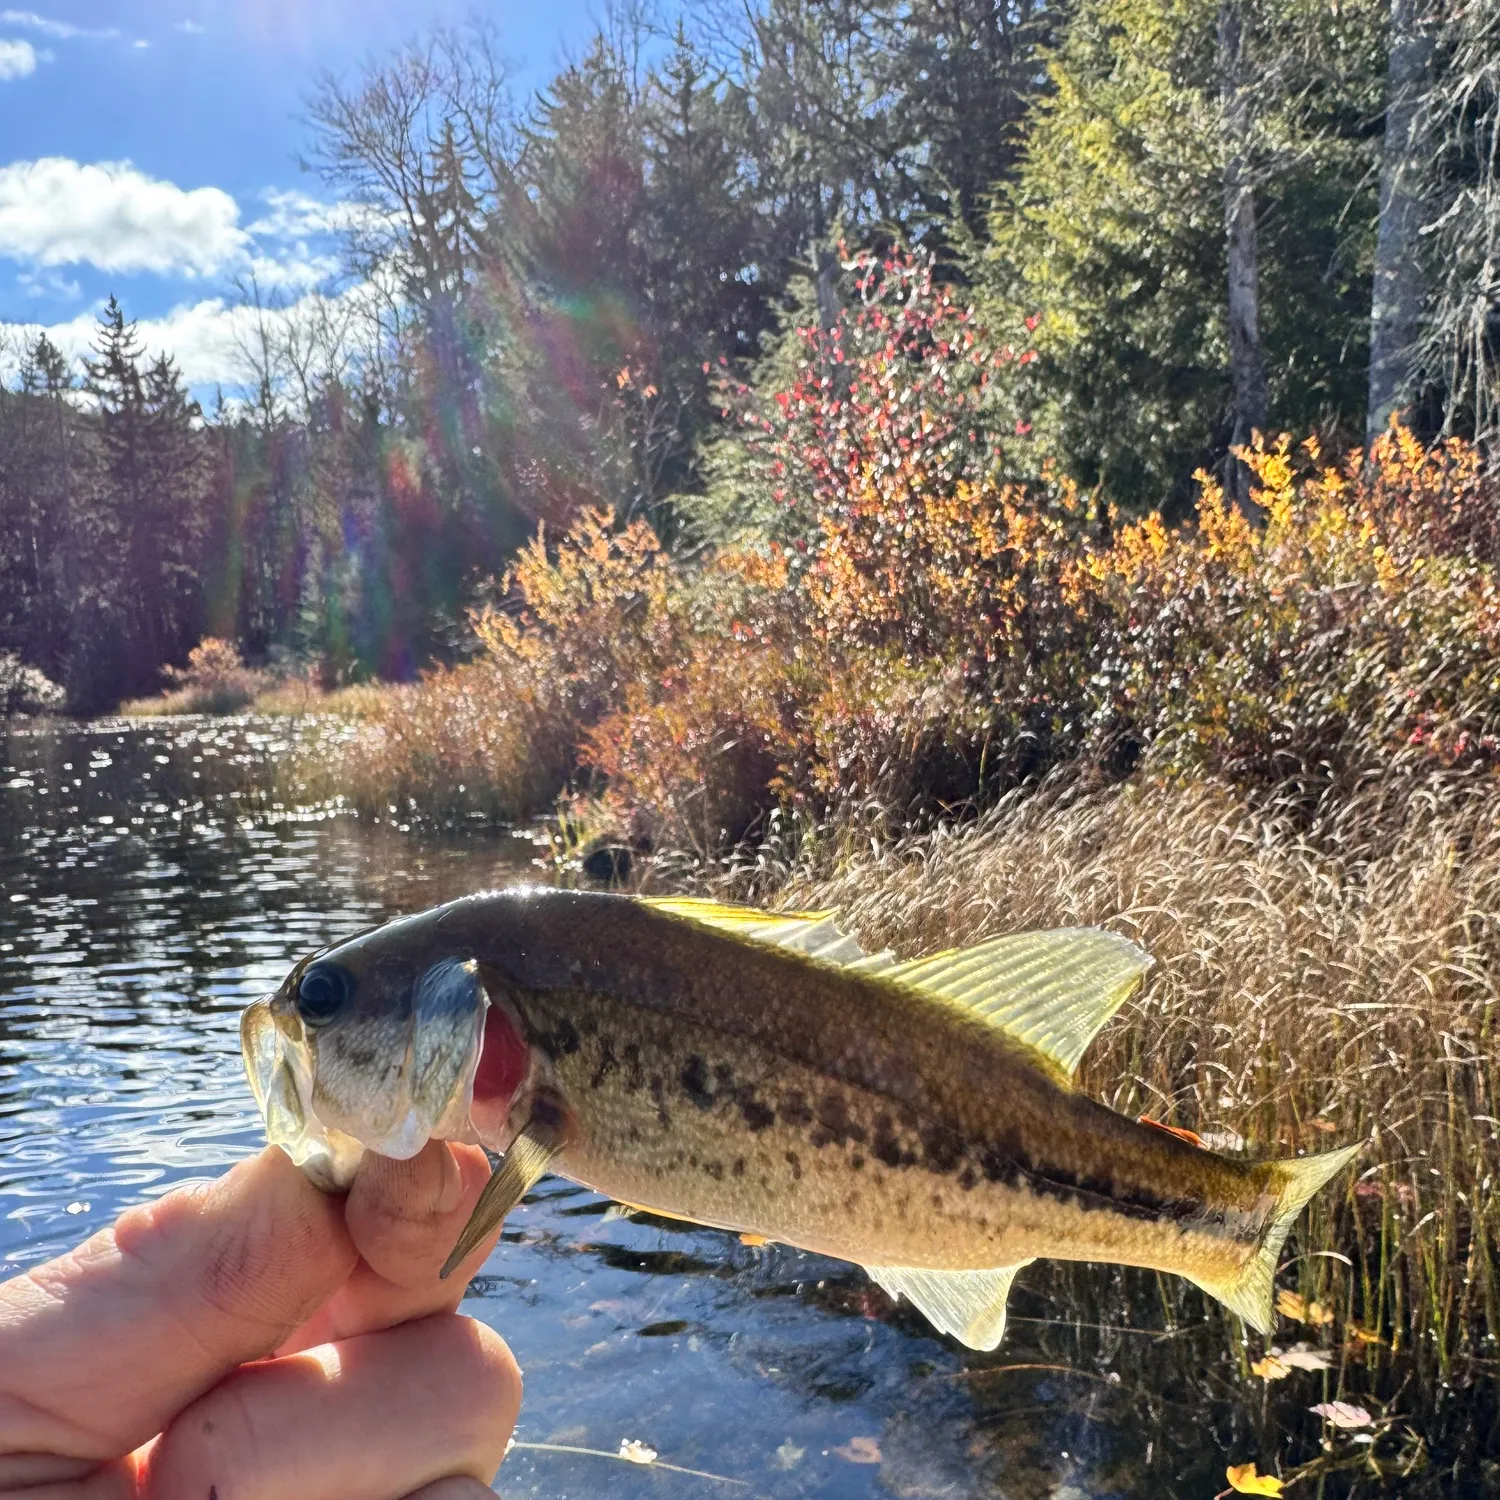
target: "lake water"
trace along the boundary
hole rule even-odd
[[[1254,1460],[1271,1472],[1324,1457],[1331,1472],[1290,1493],[1500,1494],[1493,1379],[1417,1382],[1401,1363],[1321,1350],[1330,1365],[1267,1385],[1247,1373],[1228,1327],[1193,1294],[1144,1274],[1033,1268],[1019,1278],[1006,1345],[992,1356],[965,1352],[872,1288],[858,1268],[780,1247],[749,1247],[732,1235],[662,1221],[608,1217],[605,1199],[550,1178],[519,1209],[464,1309],[504,1333],[527,1375],[525,1409],[497,1489],[511,1496],[983,1497],[1189,1496],[1207,1500],[1225,1488],[1225,1464]],[[74,1244],[126,1207],[222,1169],[260,1145],[259,1122],[238,1061],[237,1015],[308,950],[375,921],[483,887],[550,878],[529,838],[485,832],[439,834],[274,806],[257,790],[289,731],[284,724],[180,720],[14,729],[0,743],[0,1278]],[[1365,1402],[1381,1422],[1376,1434],[1331,1434],[1308,1407],[1336,1397]],[[656,1450],[662,1463],[647,1467],[611,1458],[630,1439]]]

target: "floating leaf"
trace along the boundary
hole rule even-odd
[[[1271,1355],[1282,1363],[1295,1368],[1313,1371],[1320,1371],[1330,1369],[1332,1364],[1331,1356],[1325,1351],[1314,1349],[1305,1345],[1299,1345],[1291,1349],[1283,1351],[1272,1348]]]
[[[1373,1419],[1368,1411],[1360,1406],[1340,1401],[1318,1403],[1308,1409],[1320,1416],[1331,1425],[1339,1429],[1355,1430],[1372,1426]]]
[[[1258,1474],[1255,1462],[1227,1467],[1226,1474],[1230,1487],[1237,1492],[1256,1495],[1279,1496],[1283,1493],[1283,1482],[1274,1476]]]
[[[1298,1294],[1287,1290],[1282,1290],[1276,1296],[1276,1310],[1284,1316],[1314,1326],[1326,1326],[1334,1321],[1333,1311],[1316,1301],[1308,1302]]]
[[[877,1439],[861,1436],[855,1436],[847,1443],[832,1450],[835,1454],[849,1462],[859,1464],[881,1464],[882,1455]]]
[[[630,1439],[620,1441],[619,1457],[633,1463],[647,1465],[654,1463],[658,1456],[657,1450],[638,1440]]]
[[[777,1468],[789,1471],[796,1467],[806,1453],[805,1447],[796,1446],[789,1437],[775,1451],[775,1464]]]
[[[1283,1379],[1290,1374],[1291,1366],[1273,1354],[1268,1354],[1266,1357],[1251,1364],[1252,1373],[1268,1381]]]
[[[771,1243],[766,1237],[751,1233],[741,1233],[739,1239],[742,1244],[751,1247],[761,1247]]]

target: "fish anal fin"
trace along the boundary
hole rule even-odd
[[[1007,1266],[980,1270],[944,1271],[888,1266],[865,1267],[872,1280],[894,1298],[906,1297],[939,1331],[951,1335],[975,1350],[990,1351],[999,1346],[1005,1331],[1008,1299],[1014,1278],[1021,1268],[1031,1263],[1030,1259]]]
[[[1153,960],[1137,945],[1121,935],[1092,928],[1068,928],[1015,934],[886,969],[884,977],[960,1005],[1041,1053],[1071,1078],[1089,1043],[1141,981]]]
[[[1237,1275],[1225,1282],[1189,1275],[1188,1279],[1226,1306],[1258,1332],[1269,1336],[1274,1326],[1274,1281],[1280,1255],[1293,1225],[1308,1201],[1364,1148],[1360,1144],[1318,1155],[1261,1164],[1277,1197],[1274,1209],[1254,1254]]]

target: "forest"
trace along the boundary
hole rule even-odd
[[[1302,0],[763,0],[753,7],[702,8],[669,25],[642,8],[613,10],[586,51],[529,100],[514,96],[499,35],[483,23],[435,34],[319,87],[308,105],[308,163],[351,210],[340,276],[293,311],[250,284],[244,388],[199,401],[113,301],[101,318],[93,357],[73,367],[45,337],[24,340],[0,403],[0,651],[62,685],[74,711],[97,712],[157,688],[204,635],[234,641],[250,663],[313,672],[325,686],[373,678],[400,682],[479,650],[470,612],[517,607],[507,572],[527,542],[602,509],[615,529],[641,523],[684,571],[738,548],[830,564],[819,498],[860,466],[915,454],[927,494],[1071,486],[1091,523],[1191,517],[1201,471],[1250,514],[1252,471],[1235,450],[1285,431],[1336,457],[1383,431],[1394,412],[1421,441],[1463,438],[1489,453],[1500,433],[1499,16],[1486,4]]]

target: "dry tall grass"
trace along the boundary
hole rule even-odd
[[[1373,786],[1311,824],[1288,807],[1252,808],[1242,796],[1213,785],[1132,785],[1089,794],[1055,792],[1010,801],[973,826],[947,829],[857,858],[831,878],[795,877],[785,894],[792,904],[837,907],[865,941],[913,955],[1025,928],[1095,923],[1135,937],[1157,960],[1141,996],[1102,1034],[1085,1063],[1083,1085],[1117,1109],[1243,1140],[1254,1154],[1287,1154],[1361,1140],[1369,1145],[1358,1172],[1317,1199],[1304,1226],[1304,1248],[1347,1255],[1350,1266],[1323,1255],[1297,1262],[1302,1289],[1334,1301],[1346,1319],[1428,1352],[1440,1364],[1500,1337],[1500,1290],[1496,1284],[1500,1162],[1495,1016],[1500,974],[1500,800],[1484,782],[1456,777],[1413,793]]]

